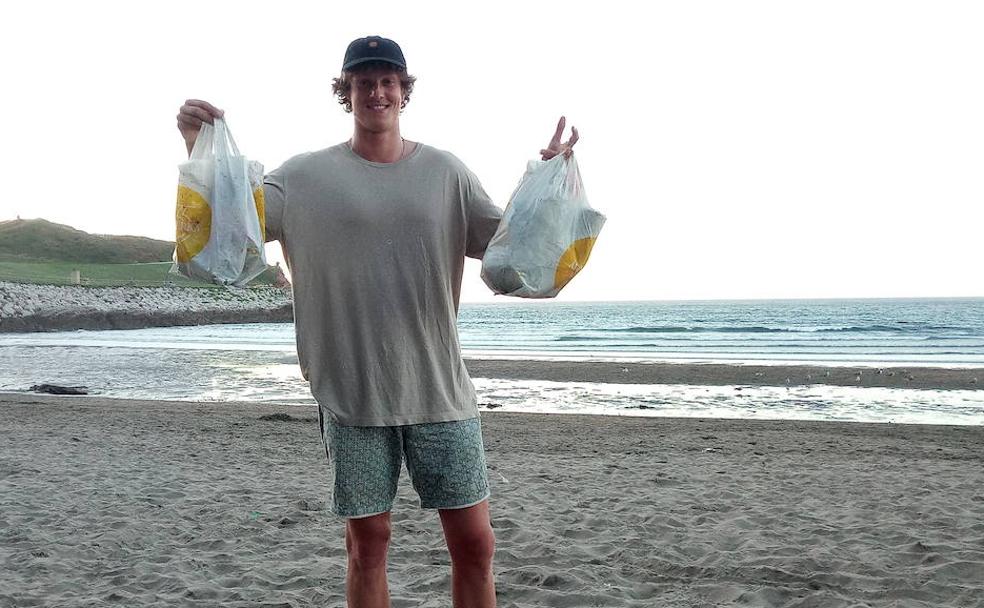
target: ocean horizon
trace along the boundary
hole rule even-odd
[[[913,365],[937,367],[984,367],[984,298],[901,298],[889,299],[757,300],[716,300],[612,302],[505,301],[501,303],[462,303],[457,324],[463,353],[469,358],[491,358],[657,362],[791,364],[868,366]],[[295,352],[293,323],[263,323],[149,328],[137,330],[100,330],[0,335],[0,346],[74,346]]]

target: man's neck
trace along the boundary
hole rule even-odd
[[[395,163],[402,159],[406,151],[407,146],[398,129],[379,133],[356,130],[350,142],[352,150],[358,155],[368,161],[382,163]]]

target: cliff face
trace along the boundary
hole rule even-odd
[[[147,327],[228,323],[289,322],[293,320],[291,292],[274,288],[218,289],[164,287],[142,288],[98,288],[33,285],[0,282],[0,332],[26,332],[89,329],[129,329]]]

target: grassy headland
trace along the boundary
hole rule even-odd
[[[0,221],[0,281],[54,285],[72,284],[74,271],[79,271],[83,286],[159,286],[168,284],[191,287],[207,287],[211,286],[170,273],[173,242],[152,239],[147,237],[91,234],[74,228],[40,219]],[[275,271],[268,269],[251,284],[270,285],[275,281]]]

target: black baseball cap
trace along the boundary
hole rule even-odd
[[[400,46],[392,40],[378,36],[369,36],[355,40],[349,44],[344,57],[342,70],[346,71],[360,64],[372,61],[388,62],[406,71],[406,62]]]

